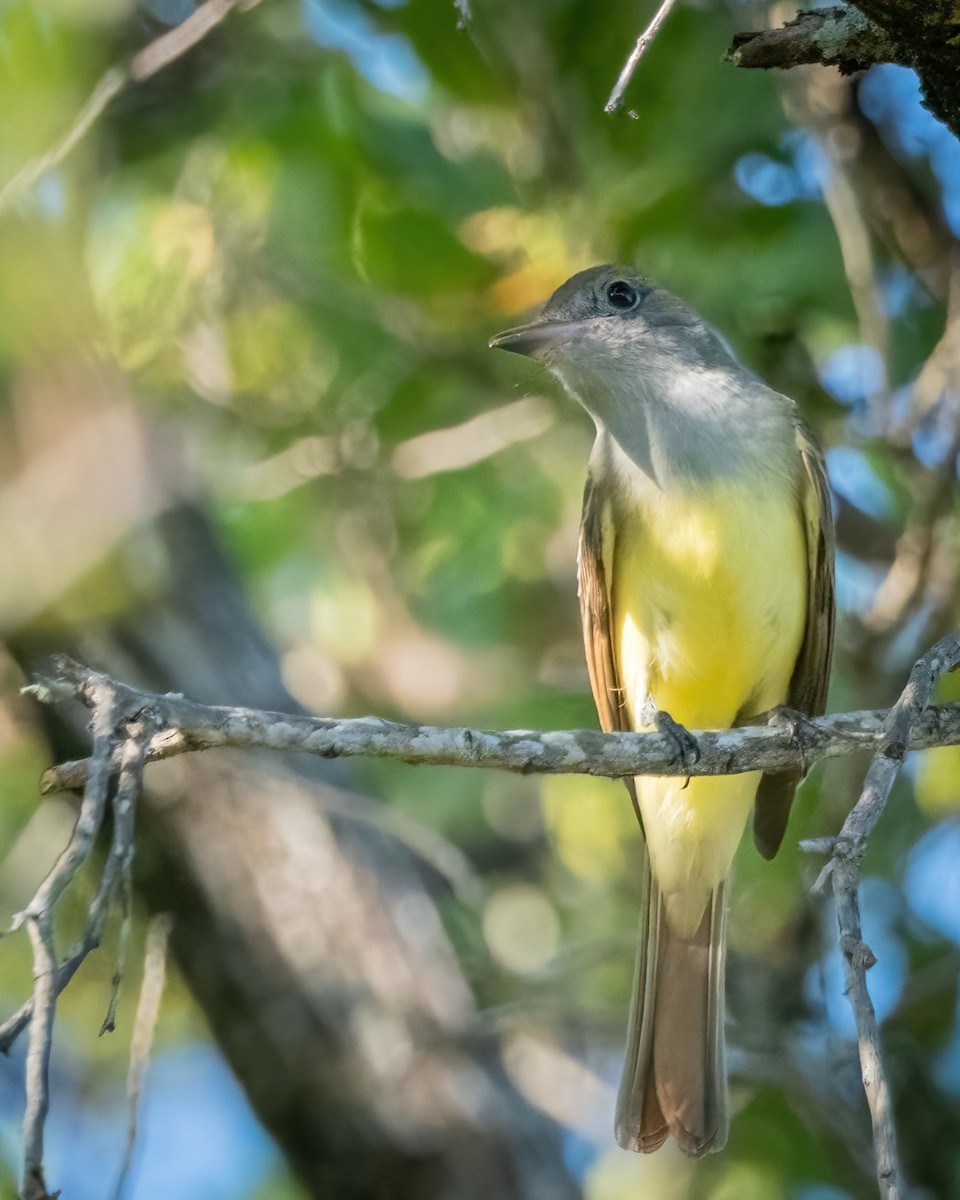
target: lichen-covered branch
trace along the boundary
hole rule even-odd
[[[523,773],[584,774],[614,778],[636,775],[714,775],[808,767],[821,759],[877,750],[885,735],[886,710],[834,714],[804,723],[802,730],[783,722],[719,731],[692,731],[700,751],[696,764],[679,760],[673,739],[660,733],[605,733],[589,730],[559,731],[488,731],[403,724],[379,718],[318,718],[240,708],[201,705],[177,694],[160,695],[136,690],[63,658],[57,660],[57,680],[34,683],[27,691],[48,702],[75,696],[92,706],[103,687],[114,688],[128,711],[152,711],[160,729],[151,739],[146,759],[156,761],[188,752],[226,746],[300,751],[327,758],[365,756],[387,758],[417,765],[469,766]],[[960,705],[949,704],[926,709],[910,728],[910,749],[960,744]],[[44,794],[83,787],[92,761],[80,760],[50,768],[41,779]]]
[[[814,63],[838,67],[847,73],[885,61],[915,68],[919,76],[926,106],[960,137],[960,71],[958,67],[957,45],[960,34],[960,8],[951,0],[856,0],[856,4],[802,12],[791,22],[779,28],[737,34],[726,56],[737,66],[748,68],[785,68]]]
[[[900,52],[896,44],[885,31],[855,8],[831,7],[799,12],[794,19],[779,27],[736,34],[726,56],[734,65],[746,68],[785,68],[816,63],[839,67],[843,73],[851,73],[881,62],[899,61]]]

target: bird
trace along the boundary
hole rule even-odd
[[[578,586],[587,668],[600,723],[606,731],[660,730],[671,736],[684,766],[697,754],[689,729],[729,728],[772,713],[796,723],[824,712],[834,638],[834,529],[825,460],[792,400],[772,389],[738,361],[727,343],[690,305],[628,266],[606,264],[579,272],[557,289],[534,320],[490,338],[490,346],[537,359],[593,419],[597,431],[588,466],[578,547]],[[615,1134],[621,1147],[640,1152],[657,1151],[670,1136],[691,1157],[723,1149],[729,1126],[724,1030],[725,929],[728,883],[733,859],[752,810],[755,846],[766,860],[777,854],[801,771],[792,768],[769,773],[631,778],[627,784],[642,831],[641,910],[624,1068],[616,1105]]]

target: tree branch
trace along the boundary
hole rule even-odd
[[[209,747],[238,746],[303,751],[323,757],[370,755],[413,763],[470,766],[540,773],[576,773],[615,777],[638,775],[711,775],[804,767],[821,758],[875,749],[862,794],[836,839],[818,839],[804,847],[814,852],[833,851],[820,880],[832,873],[848,993],[856,1018],[863,1082],[873,1124],[875,1161],[883,1200],[901,1200],[902,1178],[876,1018],[866,985],[866,971],[876,960],[862,940],[858,899],[859,865],[871,833],[882,813],[907,750],[960,743],[960,705],[927,706],[939,677],[960,664],[960,632],[943,639],[916,663],[900,699],[889,711],[837,714],[807,722],[800,732],[783,722],[732,730],[695,732],[700,754],[696,764],[678,761],[671,740],[659,734],[604,734],[592,732],[479,731],[406,725],[375,718],[337,720],[197,704],[178,694],[161,695],[133,688],[62,656],[54,660],[55,679],[39,681],[25,689],[47,704],[75,697],[94,711],[94,756],[47,771],[42,790],[47,793],[86,783],[85,797],[71,842],[23,914],[34,947],[35,983],[34,997],[0,1029],[0,1048],[6,1050],[34,1015],[29,1055],[24,1194],[44,1198],[41,1146],[55,999],[99,937],[118,885],[127,878],[133,849],[133,814],[146,762]],[[50,924],[52,907],[87,854],[104,815],[109,779],[119,767],[113,841],[81,945],[57,969]]]
[[[904,1195],[903,1174],[898,1155],[890,1092],[882,1057],[878,1025],[866,982],[866,972],[877,960],[862,939],[858,893],[861,861],[871,832],[882,814],[912,738],[912,732],[923,715],[938,679],[960,663],[960,634],[954,633],[941,640],[915,664],[902,695],[887,715],[883,738],[870,765],[860,798],[848,816],[833,846],[833,853],[826,869],[832,873],[847,994],[855,1016],[864,1089],[871,1115],[877,1177],[882,1200],[899,1200]]]
[[[956,45],[960,30],[960,11],[951,0],[857,0],[855,5],[803,12],[782,28],[737,34],[726,57],[737,66],[751,68],[790,67],[813,63],[839,67],[845,74],[885,61],[915,68],[920,79],[926,106],[956,134],[960,137],[960,73],[957,69]]]
[[[27,1052],[25,1078],[26,1099],[23,1124],[24,1154],[21,1194],[24,1200],[50,1200],[45,1181],[43,1164],[45,1123],[49,1105],[49,1069],[57,993],[55,980],[56,962],[50,922],[31,914],[25,921],[32,948],[34,984],[33,1010],[37,1018],[32,1024]]]
[[[676,0],[662,0],[657,12],[639,37],[616,82],[605,107],[605,112],[612,115],[622,106],[624,94],[643,55],[650,44],[654,39],[674,6]]]
[[[617,778],[639,775],[714,775],[808,767],[821,759],[877,750],[885,738],[886,709],[834,714],[805,723],[801,738],[782,722],[720,731],[692,731],[701,752],[695,765],[679,761],[673,739],[660,733],[602,733],[598,731],[488,731],[403,724],[376,717],[333,719],[200,704],[176,694],[161,695],[135,689],[62,657],[55,660],[57,680],[38,682],[24,690],[48,703],[75,696],[93,708],[106,689],[114,689],[126,712],[152,712],[158,728],[147,749],[147,761],[157,761],[189,752],[224,746],[300,751],[326,758],[363,756],[387,758],[416,765],[468,766],[522,773],[581,774]],[[926,708],[910,729],[909,749],[960,744],[960,703]],[[61,764],[45,772],[40,783],[43,795],[82,787],[91,769],[91,759]]]
[[[835,7],[799,12],[795,18],[781,27],[736,34],[725,58],[735,65],[746,68],[788,68],[809,64],[838,66],[843,74],[848,74],[881,62],[900,61],[900,53],[896,44],[886,32],[856,9]]]

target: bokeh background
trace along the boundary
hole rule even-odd
[[[633,262],[695,304],[772,384],[796,397],[824,445],[837,503],[839,632],[830,708],[844,710],[892,703],[916,654],[957,623],[960,145],[923,107],[913,73],[884,66],[852,81],[816,67],[781,78],[738,71],[720,60],[733,32],[770,19],[764,6],[681,5],[641,64],[620,118],[605,117],[603,103],[647,12],[584,0],[474,0],[472,27],[460,32],[450,0],[263,0],[151,80],[125,89],[74,150],[0,217],[0,909],[21,909],[70,833],[72,801],[38,799],[40,770],[83,744],[82,716],[58,722],[17,693],[48,652],[66,650],[129,679],[208,700],[498,728],[595,726],[580,646],[574,549],[591,423],[530,364],[486,350],[486,341],[584,265]],[[669,1149],[645,1159],[617,1150],[610,1131],[632,967],[637,832],[624,789],[603,780],[526,778],[358,761],[339,769],[212,754],[155,769],[143,814],[134,932],[116,1034],[97,1038],[114,968],[119,919],[61,1000],[55,1044],[47,1180],[70,1200],[109,1196],[123,1154],[124,1082],[147,912],[175,912],[173,951],[129,1193],[142,1197],[586,1196],[591,1200],[840,1200],[874,1194],[870,1135],[828,900],[808,893],[820,865],[799,853],[799,838],[834,833],[857,796],[865,762],[837,761],[804,784],[783,851],[772,865],[743,845],[732,890],[729,1035],[734,1120],[726,1153],[694,1164]],[[864,923],[907,1170],[923,1197],[960,1196],[959,753],[946,750],[911,757],[864,862]],[[102,73],[189,14],[192,0],[4,0],[0,7],[0,180],[60,138]],[[0,1196],[16,1194],[24,1046],[0,1063]],[[0,999],[12,1011],[31,989],[29,952],[21,933],[0,943]],[[80,927],[96,878],[96,863],[61,909],[61,944]]]

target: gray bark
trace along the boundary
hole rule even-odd
[[[855,5],[800,12],[794,20],[780,27],[737,34],[727,53],[730,62],[745,68],[785,68],[814,63],[838,67],[846,74],[884,61],[914,67],[919,77],[926,106],[956,135],[960,136],[960,54],[957,47],[960,34],[960,9],[950,0],[857,0]]]

